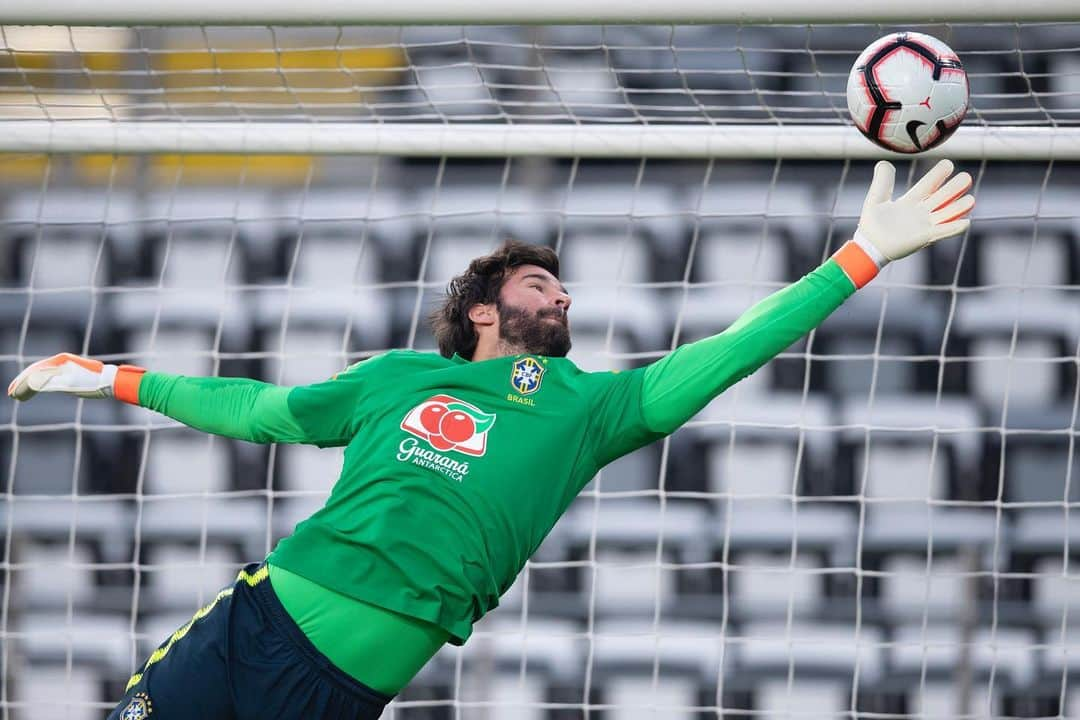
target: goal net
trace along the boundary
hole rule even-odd
[[[558,249],[572,299],[573,360],[586,370],[639,368],[684,343],[721,331],[754,302],[813,269],[852,235],[877,151],[848,120],[844,86],[854,57],[878,36],[906,28],[937,36],[957,51],[970,77],[972,109],[963,128],[937,151],[974,175],[977,205],[970,232],[891,266],[815,331],[719,398],[671,437],[615,462],[592,481],[466,647],[445,647],[385,712],[389,718],[1063,717],[1080,713],[1080,630],[1070,612],[1080,600],[1072,518],[1080,319],[1080,229],[1076,211],[1080,148],[1080,22],[1030,20],[929,24],[429,25],[249,24],[144,23],[140,15],[83,25],[46,25],[18,1],[0,24],[0,369],[8,380],[28,363],[63,350],[185,375],[239,375],[287,385],[313,383],[389,348],[435,349],[424,318],[453,275],[508,236]],[[0,399],[0,717],[100,718],[121,698],[128,675],[175,629],[324,501],[341,465],[340,451],[250,444],[199,434],[158,415],[115,403],[40,397],[26,405]],[[896,159],[901,186],[929,167],[923,156]]]

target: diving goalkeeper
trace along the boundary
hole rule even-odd
[[[895,170],[887,161],[877,164],[854,237],[816,270],[756,304],[723,333],[683,346],[646,367],[627,372],[584,373],[565,357],[571,346],[568,316],[572,301],[559,280],[559,261],[553,250],[510,241],[490,255],[474,259],[449,285],[447,297],[432,319],[440,354],[397,350],[357,363],[326,382],[292,388],[235,378],[174,376],[62,354],[28,366],[9,386],[8,395],[24,401],[43,391],[116,399],[155,410],[199,430],[258,443],[297,443],[345,447],[343,468],[324,507],[302,522],[259,564],[247,565],[235,582],[162,643],[129,680],[125,697],[109,717],[116,720],[378,718],[389,701],[445,643],[464,644],[478,619],[491,610],[578,492],[607,463],[676,430],[725,389],[752,372],[821,322],[886,264],[969,227],[971,177],[943,159],[898,200],[892,200]]]

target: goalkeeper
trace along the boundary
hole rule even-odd
[[[606,464],[677,429],[715,397],[815,327],[886,264],[969,227],[971,177],[942,160],[899,199],[892,200],[895,170],[888,162],[877,163],[855,236],[818,269],[753,306],[725,332],[679,348],[643,369],[586,374],[564,357],[570,349],[568,314],[572,301],[559,281],[558,258],[551,249],[510,242],[492,254],[475,259],[449,286],[447,299],[432,318],[440,354],[396,350],[354,365],[328,381],[290,389],[245,379],[172,376],[63,354],[32,364],[13,380],[7,393],[20,401],[44,391],[117,399],[147,407],[203,431],[254,442],[345,446],[343,469],[324,507],[296,527],[264,560],[241,571],[236,582],[162,643],[128,682],[126,695],[109,718],[127,720],[189,718],[379,718],[385,705],[445,643],[464,644],[477,620],[491,610],[578,492]]]

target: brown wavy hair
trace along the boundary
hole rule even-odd
[[[466,271],[450,281],[443,302],[428,317],[441,355],[450,358],[456,353],[465,359],[471,359],[478,343],[478,335],[468,315],[469,309],[477,304],[490,304],[496,302],[506,277],[514,268],[524,265],[536,265],[559,277],[559,261],[554,249],[510,239],[491,254],[472,259]]]

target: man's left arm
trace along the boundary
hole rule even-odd
[[[857,289],[839,257],[835,256],[800,280],[758,302],[721,333],[680,347],[644,369],[641,392],[642,416],[648,427],[655,432],[669,434],[691,418],[713,399],[735,383],[751,374],[798,339],[819,325]]]
[[[888,162],[878,162],[854,237],[821,266],[793,284],[758,302],[722,333],[679,348],[645,369],[641,392],[643,420],[652,431],[666,434],[674,431],[723,391],[754,371],[819,324],[859,288],[865,285],[890,261],[902,258],[943,238],[966,231],[970,221],[964,218],[974,206],[974,197],[966,194],[973,181],[965,172],[952,176],[953,164],[942,159],[906,193],[895,201],[891,200],[896,169]]]

